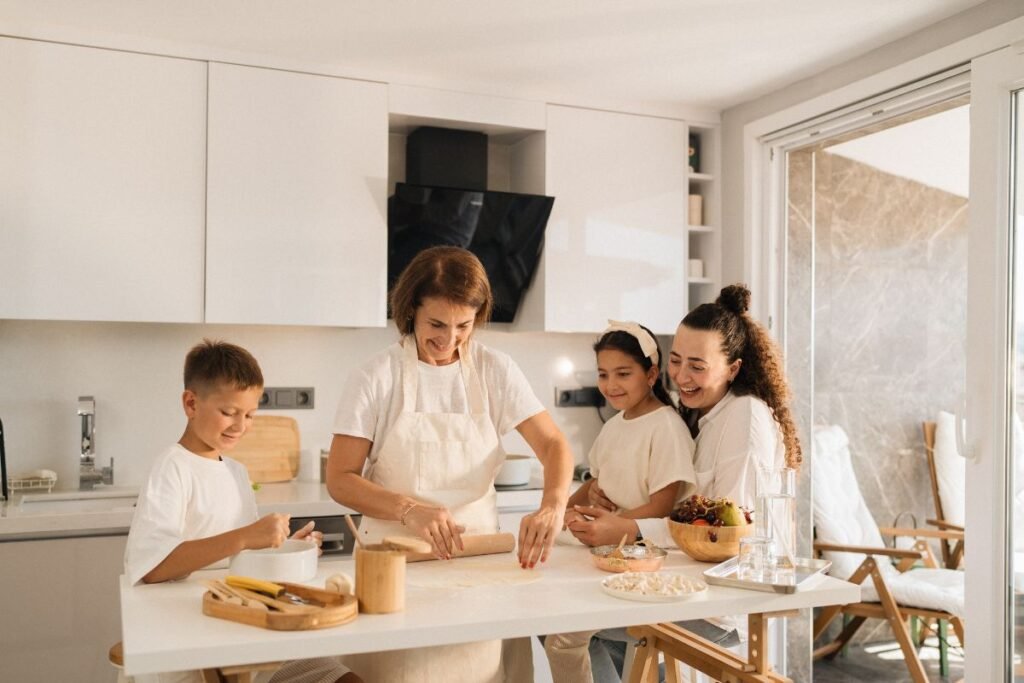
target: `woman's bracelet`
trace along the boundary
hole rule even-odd
[[[420,505],[418,502],[411,502],[405,508],[402,512],[400,516],[400,522],[404,527],[406,524],[406,518],[411,511],[416,507]]]

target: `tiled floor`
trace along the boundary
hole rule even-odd
[[[897,642],[888,642],[849,646],[844,656],[815,662],[813,669],[813,683],[851,683],[883,681],[897,683],[912,682]],[[962,650],[952,645],[949,651],[949,677],[939,676],[939,652],[935,638],[929,638],[919,654],[930,681],[945,683],[954,683],[963,677],[963,667]]]

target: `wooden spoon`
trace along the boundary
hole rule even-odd
[[[623,558],[625,557],[622,551],[622,549],[628,537],[628,533],[624,534],[615,550],[608,554],[607,557],[619,558]]]
[[[363,548],[363,544],[356,527],[349,514],[345,514],[344,517],[346,524],[353,535],[355,543],[359,548]]]

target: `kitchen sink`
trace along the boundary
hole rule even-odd
[[[83,512],[111,512],[132,510],[137,502],[138,489],[118,487],[110,487],[88,491],[64,491],[23,495],[18,503],[19,513],[23,515],[32,514],[71,514]]]

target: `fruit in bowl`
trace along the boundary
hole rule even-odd
[[[705,562],[721,562],[738,554],[740,539],[753,533],[753,525],[750,511],[737,505],[728,498],[710,498],[694,494],[680,503],[670,516],[668,523],[670,532],[678,547],[691,558]]]

